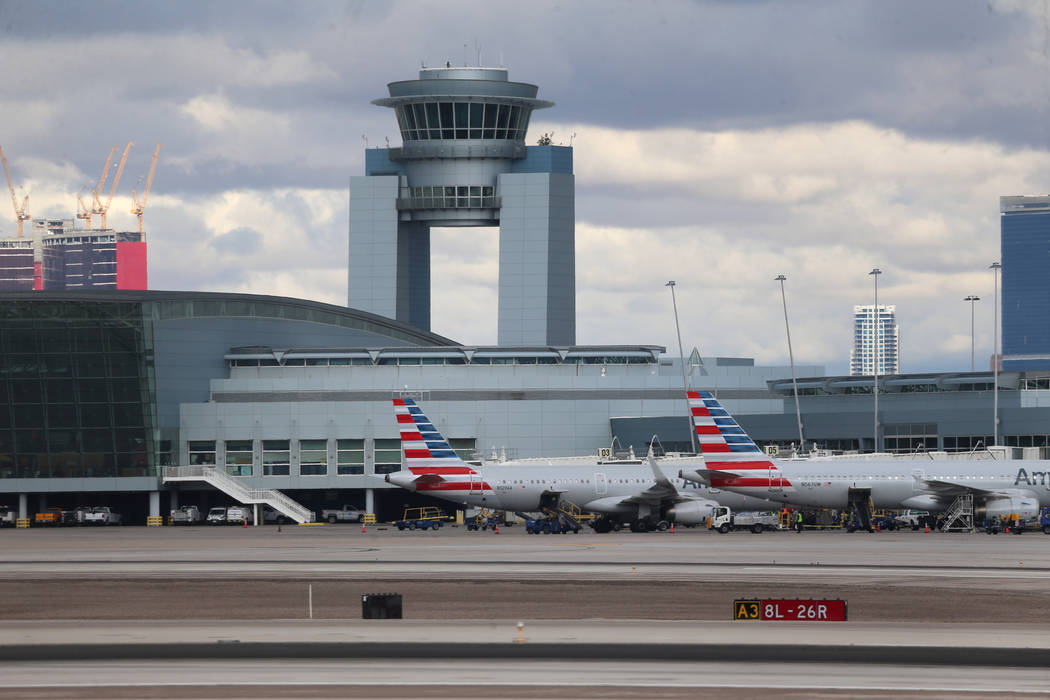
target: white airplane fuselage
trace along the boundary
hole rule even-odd
[[[465,473],[453,480],[451,476],[438,483],[416,482],[413,487],[416,492],[468,505],[502,510],[530,512],[539,510],[548,494],[556,494],[563,500],[571,501],[587,511],[630,515],[638,506],[621,503],[655,485],[654,475],[649,464],[559,464],[553,461],[549,464],[527,464],[511,462],[470,468],[475,474]],[[678,488],[682,495],[699,500],[711,500],[738,510],[766,510],[776,508],[777,504],[769,500],[721,490],[680,478],[678,466],[660,465],[661,472]],[[417,477],[410,469],[388,475],[390,483],[406,485]]]
[[[940,512],[953,502],[956,492],[972,491],[977,502],[984,503],[988,514],[1028,511],[1036,504],[1040,507],[1050,506],[1050,461],[1026,460],[975,461],[969,460],[838,460],[832,459],[776,461],[767,469],[743,470],[729,466],[724,467],[738,476],[700,477],[685,471],[686,478],[697,478],[718,488],[769,500],[806,506],[843,509],[849,504],[851,491],[868,489],[875,508],[910,508]]]

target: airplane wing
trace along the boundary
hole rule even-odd
[[[647,458],[653,473],[654,484],[639,493],[624,498],[621,503],[628,504],[647,503],[651,505],[657,505],[668,502],[676,503],[695,499],[692,497],[681,494],[673,483],[658,467],[651,451]]]
[[[986,489],[967,483],[961,483],[939,479],[918,479],[930,494],[945,500],[952,499],[970,492],[976,496],[1011,496],[1017,490],[991,489]]]

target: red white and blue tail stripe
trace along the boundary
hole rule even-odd
[[[731,453],[735,454],[760,453],[762,452],[746,433],[721,405],[710,391],[689,391],[687,393],[694,426],[702,452],[706,453]]]
[[[403,470],[385,477],[388,482],[418,492],[445,492],[449,495],[462,494],[479,494],[490,492],[491,488],[480,473],[461,459],[412,399],[393,399],[394,410],[400,433],[403,457]]]
[[[688,391],[687,395],[693,422],[701,452],[705,459],[705,471],[711,485],[715,487],[781,487],[790,485],[775,466],[724,408],[710,391]]]
[[[446,466],[467,467],[436,428],[412,399],[393,399],[395,416],[399,427],[403,456],[403,467],[410,469],[414,467],[437,467]]]

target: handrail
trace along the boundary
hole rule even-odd
[[[272,489],[256,489],[248,487],[215,466],[205,465],[166,467],[165,479],[199,479],[211,484],[244,504],[263,503],[300,522],[314,522],[313,512],[279,491]]]

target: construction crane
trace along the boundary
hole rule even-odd
[[[6,157],[1,146],[0,148],[0,156],[10,192],[17,223],[17,237],[23,238],[23,222],[27,221],[31,218],[27,212],[29,195],[25,195],[20,208],[18,201],[12,182]]]
[[[77,193],[77,199],[78,205],[76,217],[78,219],[85,220],[85,229],[89,231],[91,227],[92,211],[84,203],[83,199],[80,193]]]
[[[104,206],[98,206],[98,210],[101,220],[101,230],[107,229],[107,213],[118,185],[124,169],[130,149],[134,146],[133,142],[129,141],[124,150],[117,171],[115,175],[107,201]],[[96,204],[99,204],[97,193],[96,194]]]
[[[112,147],[101,172],[98,184],[92,191],[92,207],[89,209],[83,205],[82,199],[78,194],[78,211],[77,218],[85,221],[88,231],[92,228],[92,215],[102,213],[102,206],[100,200],[100,194],[107,178],[111,161],[118,147]]]
[[[142,240],[145,240],[143,217],[153,181],[158,158],[162,144],[158,142],[153,156],[141,202],[139,201],[136,190],[132,188],[133,207],[129,212],[137,216],[138,231],[142,236]]]

